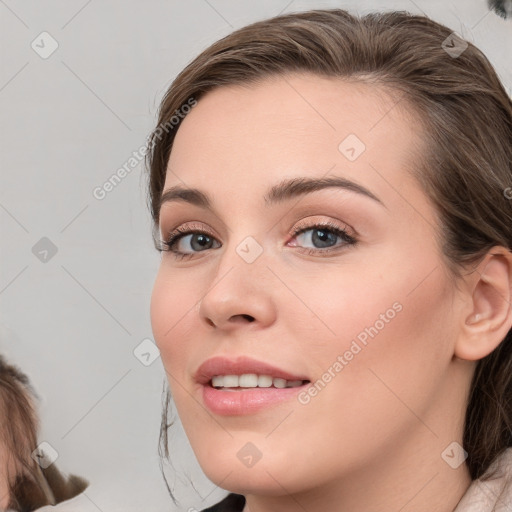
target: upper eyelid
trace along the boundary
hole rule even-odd
[[[312,229],[317,226],[322,226],[328,228],[335,228],[357,235],[357,232],[351,226],[344,222],[339,220],[334,221],[332,220],[311,220],[307,221],[301,218],[295,225],[296,227],[288,232],[296,234],[301,231]],[[167,235],[160,234],[163,237],[169,237],[173,234],[181,235],[185,236],[194,232],[204,232],[213,237],[217,237],[210,228],[202,227],[205,225],[201,221],[189,221],[177,225],[173,228],[167,231]],[[195,222],[199,225],[194,225]]]
[[[200,221],[188,221],[177,224],[173,227],[164,231],[161,224],[160,226],[161,230],[160,231],[160,235],[164,238],[168,237],[172,234],[178,232],[178,230],[195,231],[203,231],[207,232],[214,237],[213,230],[203,227],[204,223]],[[197,225],[194,224],[197,223]]]
[[[318,220],[316,221],[312,220],[306,221],[302,220],[298,222],[292,232],[295,232],[295,236],[299,232],[303,230],[308,230],[313,228],[317,226],[333,229],[337,229],[345,232],[353,237],[359,237],[359,233],[347,223],[338,219],[336,220],[328,219],[330,220]],[[303,226],[301,226],[301,222],[305,222]]]

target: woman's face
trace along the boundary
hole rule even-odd
[[[363,473],[368,478],[394,469],[406,476],[413,452],[417,466],[434,459],[452,471],[441,459],[441,452],[460,436],[467,380],[453,358],[457,331],[453,316],[459,304],[434,235],[439,229],[434,208],[409,172],[421,147],[421,127],[397,101],[373,86],[303,74],[267,80],[257,85],[220,87],[201,98],[180,126],[170,157],[164,191],[176,187],[197,189],[209,199],[209,208],[193,194],[175,195],[161,206],[160,227],[163,240],[180,227],[181,237],[163,254],[151,301],[151,322],[179,415],[194,451],[207,476],[222,487],[236,492],[278,494],[302,491],[353,477],[353,485],[361,485]],[[265,387],[271,381],[262,375],[301,381],[298,387],[279,388],[283,381],[272,380],[272,387],[252,388],[257,382]],[[241,378],[216,379],[214,383],[233,388],[213,389],[211,375],[258,375]],[[356,185],[322,187],[323,180],[336,180]],[[212,358],[225,358],[217,365],[199,367]],[[301,187],[293,181],[316,184]],[[181,260],[173,251],[187,254]]]

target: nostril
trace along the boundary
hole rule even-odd
[[[238,315],[233,315],[230,319],[230,321],[236,323],[246,321],[252,322],[256,319],[250,315],[246,314],[236,314]]]

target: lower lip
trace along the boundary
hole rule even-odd
[[[221,389],[217,389],[208,384],[202,386],[203,390],[202,394],[203,400],[208,409],[214,413],[221,415],[241,415],[255,413],[267,407],[289,400],[305,389],[311,383],[307,383],[300,386],[284,388],[250,388],[238,390],[228,391]]]

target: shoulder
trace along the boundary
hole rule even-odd
[[[496,474],[493,478],[486,480],[478,479],[473,481],[460,501],[454,512],[507,512],[512,501],[512,446],[501,454],[494,462],[489,469],[489,471],[497,469]]]
[[[230,493],[227,497],[220,502],[213,506],[203,510],[202,512],[242,512],[245,505],[245,497],[242,495]]]

